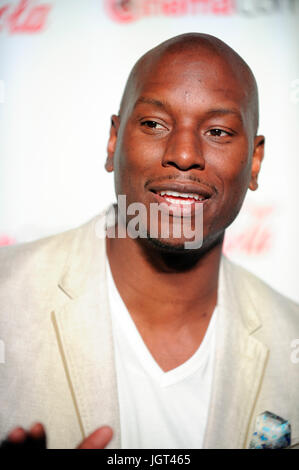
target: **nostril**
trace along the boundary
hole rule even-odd
[[[162,164],[163,167],[172,166],[182,171],[185,171],[193,169],[203,170],[205,167],[205,163],[189,163],[185,164],[181,162],[176,161],[163,161]]]

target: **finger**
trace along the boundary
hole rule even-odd
[[[29,431],[28,436],[26,442],[26,447],[28,447],[38,449],[46,449],[46,433],[44,427],[41,423],[34,423],[36,424],[32,425]]]
[[[24,429],[20,427],[16,427],[8,434],[7,439],[9,442],[19,444],[19,443],[23,443],[26,439],[27,435],[27,433]]]
[[[20,427],[14,428],[8,435],[5,441],[1,442],[1,449],[25,448],[38,449],[46,449],[46,436],[44,428],[41,423],[36,423],[30,427],[29,432]]]
[[[82,441],[82,443],[76,448],[79,449],[104,449],[110,441],[113,435],[113,432],[111,428],[107,426],[102,426],[104,427],[99,428]]]
[[[30,438],[31,437],[35,439],[41,439],[45,437],[45,431],[44,426],[40,423],[36,423],[32,425],[29,431]]]
[[[10,432],[5,440],[0,443],[0,449],[12,449],[19,448],[23,447],[27,439],[27,433],[24,429],[20,427],[16,427]]]

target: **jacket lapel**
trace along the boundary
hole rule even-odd
[[[53,312],[53,322],[75,408],[83,438],[87,436],[97,428],[103,425],[110,425],[115,433],[107,448],[120,448],[120,429],[116,378],[112,336],[112,328],[109,309],[105,270],[105,239],[99,236],[99,229],[105,218],[101,217],[94,221],[77,235],[70,248],[70,254],[66,269],[60,281],[59,287],[65,292],[67,300],[63,309],[58,312]]]
[[[218,295],[218,311],[215,360],[212,388],[212,393],[204,442],[204,448],[244,448],[255,403],[258,394],[267,360],[268,350],[263,344],[250,335],[260,327],[261,323],[245,285],[241,285],[241,278],[236,269],[224,257],[221,264]]]

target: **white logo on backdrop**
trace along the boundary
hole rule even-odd
[[[291,102],[295,104],[299,103],[299,79],[294,79],[291,84],[291,88],[292,88],[290,96]]]
[[[291,362],[294,364],[298,364],[299,362],[299,339],[294,339],[291,343],[291,348],[296,348],[292,351],[291,356]]]
[[[0,80],[0,104],[4,103],[5,99],[5,85],[4,80]]]

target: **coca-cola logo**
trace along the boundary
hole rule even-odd
[[[226,255],[230,255],[234,253],[242,253],[250,256],[253,255],[262,255],[268,253],[273,247],[273,243],[275,236],[275,221],[274,219],[276,208],[274,204],[258,206],[246,204],[238,218],[239,225],[236,225],[227,232],[224,240],[223,251]]]
[[[21,0],[17,3],[8,3],[0,7],[0,31],[6,30],[12,34],[21,33],[34,33],[42,31],[45,28],[49,13],[52,7],[50,4],[40,4],[35,1],[29,0]]]

